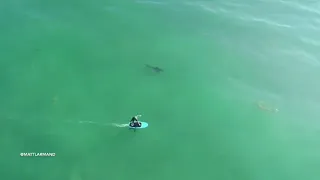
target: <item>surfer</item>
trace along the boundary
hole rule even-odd
[[[130,126],[133,127],[141,127],[141,122],[137,121],[139,120],[137,119],[141,117],[141,115],[135,115],[137,116],[133,116],[130,121]]]
[[[164,71],[164,70],[158,67],[149,65],[147,64],[145,64],[146,67],[152,69],[154,72],[159,73]]]
[[[275,112],[275,113],[279,111],[277,108],[270,107],[266,105],[263,101],[259,101],[257,104],[260,109],[271,112]]]

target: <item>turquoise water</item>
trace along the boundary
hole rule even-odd
[[[125,180],[129,179],[150,180],[194,179],[245,180],[318,180],[320,176],[320,134],[319,121],[320,103],[318,78],[320,74],[319,50],[320,4],[316,2],[298,1],[173,1],[36,1],[6,0],[0,2],[0,54],[0,141],[1,145],[0,178],[8,180],[14,179],[35,180],[103,180],[108,179]],[[113,125],[127,123],[131,116],[142,113],[141,120],[150,123],[148,128],[134,132]],[[22,152],[56,152],[56,157],[19,157]],[[165,72],[157,73],[145,67],[145,64],[161,67]]]

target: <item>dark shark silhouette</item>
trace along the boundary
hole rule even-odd
[[[151,69],[155,72],[159,73],[164,71],[164,70],[158,67],[149,65],[147,64],[145,64],[146,67]]]

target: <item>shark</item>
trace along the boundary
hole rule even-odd
[[[165,71],[163,69],[156,66],[152,66],[147,64],[145,64],[146,67],[152,69],[154,72],[159,73]]]

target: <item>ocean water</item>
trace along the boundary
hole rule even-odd
[[[181,0],[167,1],[71,1],[5,0],[0,2],[0,126],[0,178],[7,180],[128,180],[178,180],[213,180],[319,180],[320,176],[320,82],[320,50],[320,3],[315,1],[248,0],[244,1],[185,1]],[[149,123],[149,127],[135,132],[119,126],[125,124],[136,114],[142,114],[141,120]],[[54,152],[56,157],[21,157],[20,153]],[[162,68],[163,72],[157,73],[146,67],[145,63]]]

